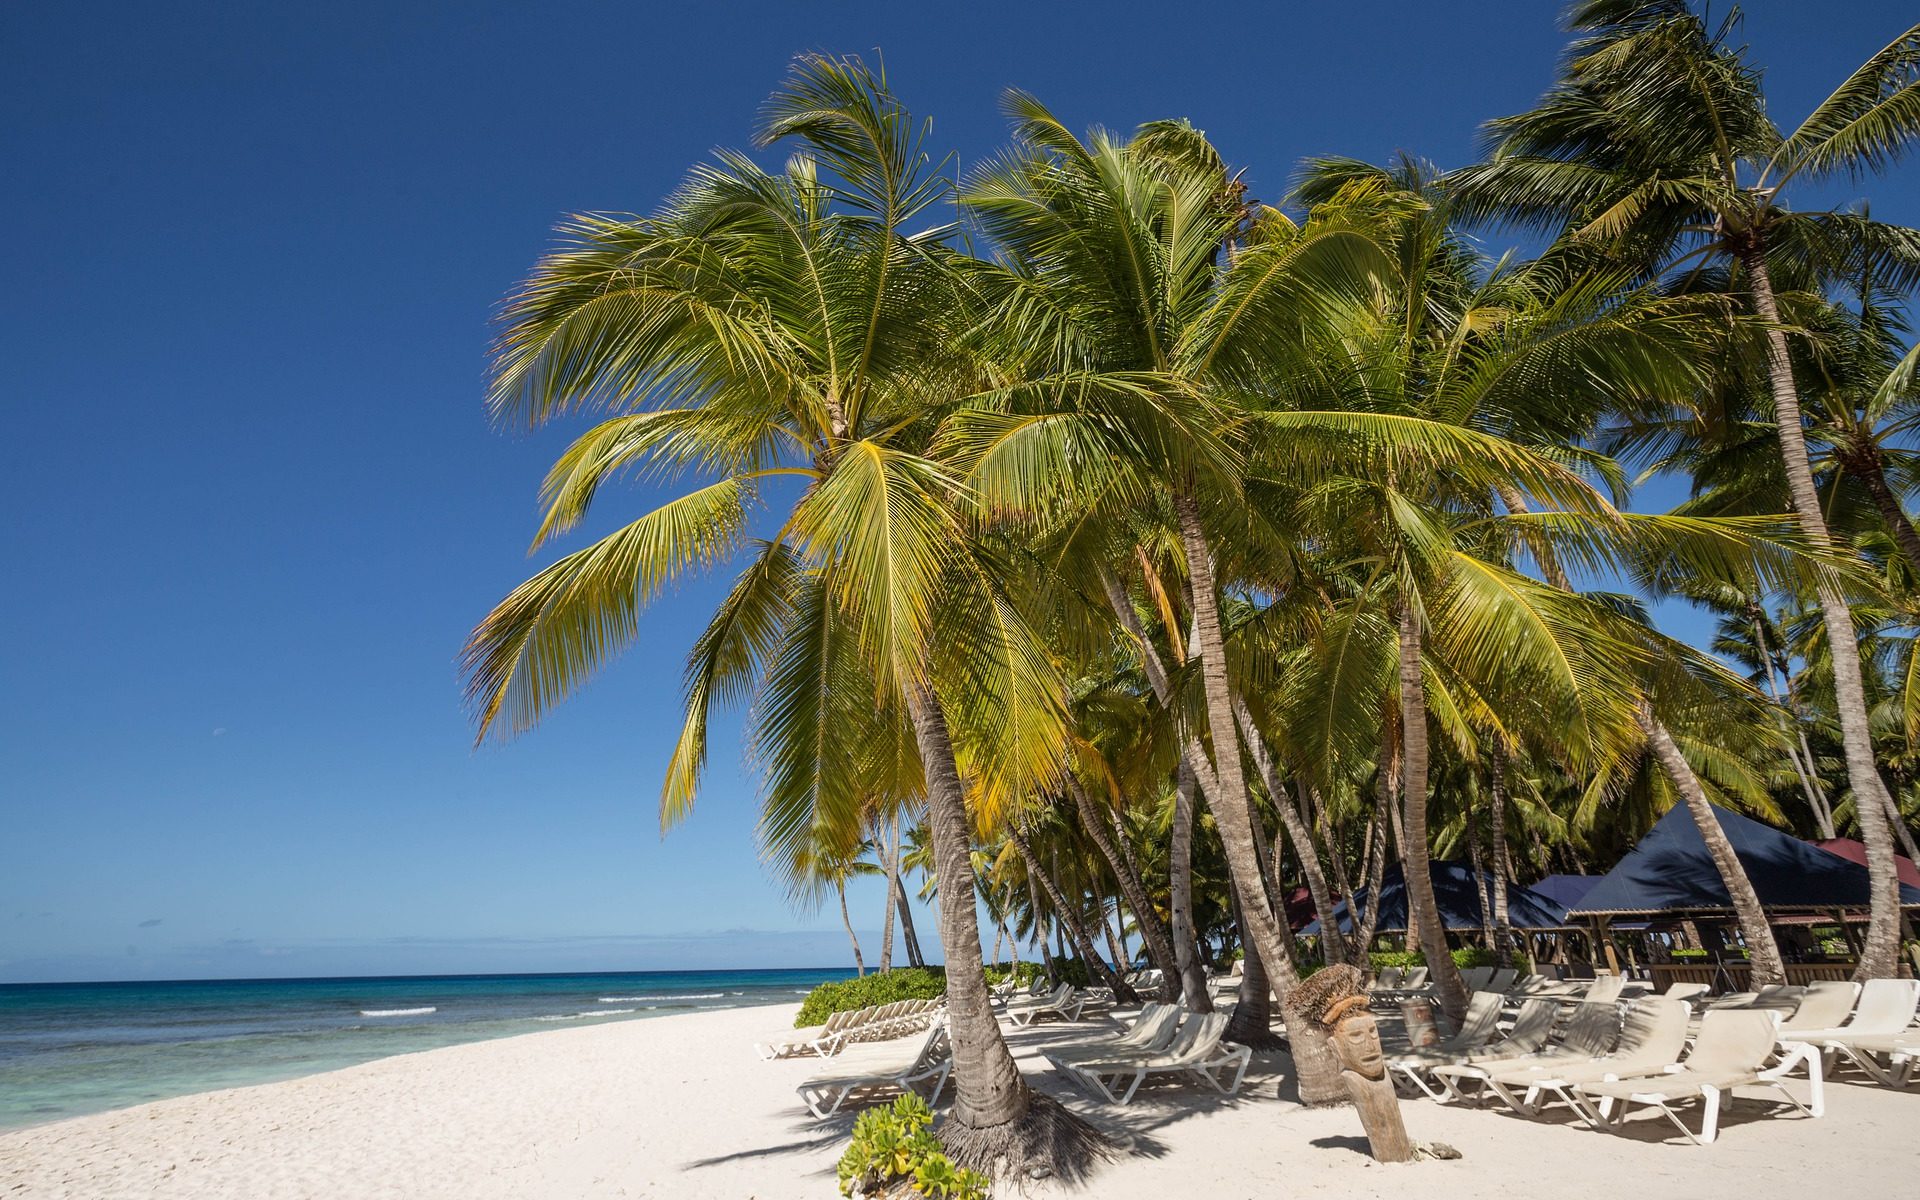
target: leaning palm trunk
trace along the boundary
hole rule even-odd
[[[896,870],[892,877],[893,900],[900,917],[902,938],[910,967],[923,967],[925,963],[900,872]]]
[[[1243,956],[1240,988],[1224,1036],[1229,1040],[1258,1049],[1275,1047],[1279,1043],[1272,1030],[1271,982],[1260,955],[1256,942],[1248,936],[1248,925],[1237,905],[1235,915],[1240,927]]]
[[[1180,970],[1173,942],[1165,925],[1154,908],[1134,864],[1116,845],[1097,806],[1077,779],[1070,776],[1066,782],[1085,832],[1107,862],[1115,877],[1120,893],[1132,913],[1153,965],[1169,980],[1179,976]]]
[[[1838,590],[1823,582],[1816,590],[1831,653],[1835,698],[1849,778],[1858,801],[1855,806],[1870,878],[1870,918],[1855,977],[1861,981],[1893,975],[1898,961],[1899,903],[1892,834],[1871,741],[1868,714],[1854,625],[1848,604]],[[1767,323],[1768,368],[1781,452],[1790,493],[1804,536],[1819,549],[1832,544],[1819,502],[1805,442],[1802,414],[1788,346],[1772,287],[1763,243],[1754,232],[1740,249],[1757,314]]]
[[[931,691],[922,686],[909,695],[909,709],[924,770],[928,808],[928,833],[940,886],[938,898],[939,922],[946,963],[948,1023],[953,1057],[954,1103],[937,1134],[955,1164],[1011,1176],[1036,1168],[1075,1177],[1111,1149],[1104,1137],[1049,1098],[1029,1090],[1002,1037],[984,980],[970,850],[971,825],[943,710]]]
[[[864,963],[860,946],[848,911],[844,883],[836,879],[835,886],[842,920],[850,941],[857,975],[864,977]]]
[[[1212,1006],[1198,954],[1192,912],[1192,882],[1191,853],[1196,784],[1195,773],[1183,759],[1177,769],[1175,806],[1169,842],[1171,931],[1181,993],[1187,1008],[1194,1013],[1211,1013]]]
[[[1024,833],[1015,825],[1009,824],[1008,833],[1022,858],[1030,878],[1037,879],[1049,898],[1063,928],[1088,970],[1112,989],[1116,998],[1124,1002],[1138,1002],[1138,996],[1098,953],[1082,919],[1077,905],[1070,903],[1052,876],[1043,868]]]
[[[1289,935],[1266,903],[1259,861],[1250,833],[1252,816],[1242,765],[1225,660],[1225,643],[1209,551],[1196,504],[1190,495],[1176,494],[1174,502],[1190,579],[1208,725],[1214,747],[1211,786],[1206,788],[1234,887],[1254,946],[1258,947],[1285,1019],[1302,1102],[1309,1105],[1341,1103],[1349,1099],[1331,1043],[1291,1001],[1299,982]]]
[[[1418,925],[1419,940],[1445,1013],[1456,1022],[1464,1018],[1468,999],[1461,974],[1449,951],[1433,885],[1428,840],[1428,728],[1422,669],[1422,642],[1419,620],[1411,601],[1402,601],[1399,616],[1399,684],[1403,745],[1404,839],[1402,857],[1410,925]]]
[[[1842,469],[1862,484],[1910,568],[1920,575],[1920,534],[1905,513],[1899,499],[1885,477],[1884,458],[1878,446],[1868,442],[1855,448],[1844,450],[1839,456]]]
[[[1644,701],[1636,711],[1636,720],[1662,769],[1684,801],[1734,905],[1736,920],[1752,960],[1755,983],[1784,983],[1784,970],[1776,941],[1749,878],[1706,799],[1705,792],[1690,763],[1681,754],[1664,724]],[[1571,582],[1556,558],[1550,552],[1539,555],[1541,567],[1550,585],[1564,591],[1573,591]],[[1519,513],[1529,511],[1520,493],[1503,488],[1500,495],[1511,512]],[[1752,897],[1749,904],[1742,897]]]
[[[1651,749],[1676,783],[1726,886],[1749,953],[1752,986],[1786,983],[1783,962],[1760,900],[1697,779],[1664,726],[1653,720],[1644,703],[1637,717]]]
[[[1244,704],[1237,696],[1234,701],[1235,717],[1252,759],[1273,802],[1281,823],[1294,848],[1315,910],[1331,919],[1334,901],[1316,844],[1278,773],[1272,756]],[[1342,939],[1337,936],[1322,936],[1321,942],[1325,961],[1330,965],[1346,961]],[[1284,902],[1276,898],[1275,907],[1284,914]]]

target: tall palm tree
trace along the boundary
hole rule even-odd
[[[1884,278],[1911,281],[1920,270],[1920,235],[1843,212],[1795,212],[1785,205],[1790,183],[1881,170],[1920,140],[1920,24],[1905,30],[1855,70],[1788,135],[1769,119],[1757,72],[1730,40],[1738,10],[1712,28],[1687,0],[1582,0],[1569,10],[1577,34],[1558,85],[1532,111],[1490,122],[1490,161],[1457,173],[1453,184],[1466,205],[1481,214],[1525,221],[1668,271],[1713,258],[1731,265],[1764,330],[1765,364],[1786,483],[1805,536],[1818,548],[1831,542],[1813,477],[1791,344],[1772,276],[1782,266],[1833,272],[1866,256]],[[1860,979],[1892,973],[1898,953],[1898,905],[1891,830],[1873,752],[1861,665],[1855,653],[1834,653],[1832,668],[1849,781],[1870,802],[1860,805],[1860,826],[1872,882],[1872,913],[1858,971]],[[1849,600],[1830,584],[1817,592],[1829,643],[1838,649],[1856,645]]]
[[[803,56],[766,107],[761,141],[796,140],[800,150],[775,174],[734,153],[697,170],[655,217],[580,217],[565,227],[571,243],[546,257],[508,304],[492,396],[501,421],[537,425],[582,409],[606,414],[562,455],[543,488],[547,509],[536,544],[574,527],[609,479],[630,474],[687,489],[646,515],[543,569],[496,606],[470,637],[465,664],[481,734],[522,732],[636,638],[641,608],[680,573],[744,555],[733,586],[689,656],[686,722],[661,791],[663,826],[682,820],[697,795],[712,706],[751,697],[757,724],[750,745],[767,774],[761,841],[776,861],[801,854],[819,826],[855,831],[873,795],[923,795],[938,877],[957,1097],[940,1133],[956,1162],[1078,1172],[1102,1144],[1088,1127],[1028,1089],[1002,1039],[984,985],[970,854],[974,826],[1058,771],[1065,697],[1044,653],[974,547],[962,488],[926,451],[943,407],[979,385],[971,361],[956,351],[960,302],[948,249],[926,214],[947,192],[922,147],[925,130],[859,61]],[[755,505],[777,510],[772,536],[752,537]]]

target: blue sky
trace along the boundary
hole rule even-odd
[[[794,914],[754,859],[754,785],[733,742],[720,742],[700,812],[663,842],[653,806],[678,717],[679,662],[719,584],[689,583],[655,607],[641,648],[530,737],[474,752],[454,665],[470,625],[525,573],[538,479],[568,431],[512,437],[491,430],[481,408],[490,312],[570,210],[647,211],[712,147],[746,145],[755,109],[796,51],[883,52],[894,85],[964,164],[1002,143],[997,95],[1010,84],[1034,90],[1074,125],[1190,116],[1272,199],[1301,155],[1336,152],[1378,159],[1404,147],[1450,167],[1469,158],[1478,121],[1524,107],[1548,82],[1559,43],[1552,4],[1355,0],[1339,5],[649,4],[10,5],[0,10],[1,338],[9,370],[0,458],[0,831],[0,980],[830,964],[846,958],[835,914]],[[1747,32],[1784,122],[1912,19],[1911,5],[1882,0],[1829,5],[1753,0]],[[1876,216],[1920,224],[1920,165],[1872,186]],[[858,923],[878,927],[878,889],[855,893]]]

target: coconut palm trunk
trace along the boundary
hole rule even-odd
[[[1733,900],[1736,920],[1749,950],[1754,969],[1754,982],[1784,982],[1784,970],[1776,941],[1750,879],[1706,799],[1703,786],[1665,727],[1644,700],[1636,711],[1636,721],[1661,768],[1684,801],[1721,878],[1722,885]],[[1548,584],[1564,591],[1573,591],[1571,581],[1551,551],[1536,555]],[[1529,507],[1517,490],[1502,489],[1502,501],[1512,513],[1526,513]],[[1778,975],[1761,979],[1763,961]]]
[[[1033,1164],[1073,1174],[1110,1149],[1104,1138],[1050,1099],[1029,1090],[1001,1034],[984,979],[971,855],[971,824],[943,709],[932,692],[923,686],[910,693],[908,706],[925,775],[928,833],[940,886],[937,902],[947,981],[947,1014],[953,1058],[954,1103],[937,1134],[955,1164],[990,1172],[1003,1165],[1014,1175]]]
[[[1153,965],[1169,980],[1179,976],[1180,968],[1172,938],[1153,906],[1134,864],[1116,844],[1102,813],[1078,779],[1070,776],[1066,782],[1083,830],[1109,865],[1121,895],[1134,918]]]
[[[1271,982],[1259,953],[1257,942],[1247,936],[1248,927],[1237,905],[1235,915],[1239,924],[1243,954],[1241,983],[1224,1036],[1228,1040],[1255,1048],[1269,1048],[1279,1044],[1272,1030]]]
[[[1843,470],[1862,484],[1874,506],[1909,566],[1916,574],[1920,574],[1920,534],[1905,513],[1902,504],[1885,477],[1883,456],[1878,446],[1863,437],[1861,444],[1842,449],[1838,457]]]
[[[1169,842],[1169,870],[1171,933],[1181,994],[1186,1007],[1196,1013],[1212,1012],[1212,1005],[1199,958],[1192,912],[1192,835],[1196,805],[1197,781],[1191,766],[1183,758],[1177,769],[1175,804]]]
[[[849,938],[858,976],[863,977],[865,972],[861,948],[848,911],[844,882],[835,880],[835,888],[844,927]]]
[[[1870,878],[1870,917],[1855,976],[1860,981],[1891,976],[1897,968],[1899,944],[1899,906],[1892,831],[1871,742],[1868,711],[1854,625],[1847,602],[1837,589],[1824,583],[1816,590],[1831,653],[1835,699],[1849,779],[1858,800],[1855,807]],[[1791,498],[1805,538],[1819,548],[1832,544],[1816,490],[1805,440],[1803,420],[1789,349],[1771,282],[1764,243],[1754,231],[1739,249],[1757,314],[1767,323],[1768,375],[1774,403],[1779,443]]]
[[[1008,835],[1020,854],[1030,877],[1038,880],[1053,906],[1062,927],[1089,971],[1113,990],[1116,999],[1129,1003],[1138,1002],[1138,996],[1098,953],[1081,915],[1079,905],[1070,901],[1051,874],[1044,869],[1025,834],[1016,825],[1009,823]]]
[[[1491,750],[1490,830],[1493,865],[1491,884],[1494,945],[1498,966],[1512,966],[1515,946],[1509,907],[1508,888],[1509,856],[1506,829],[1508,751],[1504,739],[1496,737]]]
[[[909,966],[918,968],[926,964],[917,936],[917,932],[900,872],[896,870],[891,879],[894,903],[899,913],[903,943],[907,954]]]
[[[1281,823],[1300,863],[1301,871],[1316,911],[1331,918],[1334,900],[1317,846],[1277,770],[1272,756],[1243,701],[1234,697],[1235,717],[1251,757],[1273,802]],[[1337,935],[1321,938],[1325,960],[1329,965],[1346,961],[1341,938]],[[1282,915],[1285,907],[1276,899]]]
[[[897,822],[893,827],[888,843],[883,843],[876,836],[876,846],[883,859],[886,882],[881,950],[878,971],[883,974],[890,971],[894,946],[896,905],[894,898],[898,877],[900,850]]]
[[[1698,781],[1665,727],[1654,721],[1644,704],[1639,711],[1639,723],[1654,754],[1674,779],[1728,891],[1741,930],[1748,947],[1752,987],[1787,982],[1782,959],[1759,898]]]
[[[1418,936],[1443,1009],[1456,1022],[1464,1017],[1468,1000],[1462,976],[1449,951],[1433,885],[1428,840],[1428,725],[1422,671],[1422,640],[1419,617],[1409,599],[1400,603],[1398,677],[1401,713],[1405,840],[1401,848],[1410,924],[1418,927]]]
[[[1176,493],[1174,503],[1193,596],[1196,653],[1200,654],[1205,710],[1214,750],[1211,786],[1206,788],[1234,887],[1255,946],[1261,954],[1286,1021],[1302,1102],[1311,1105],[1344,1102],[1348,1097],[1330,1041],[1290,1004],[1299,980],[1289,935],[1268,906],[1261,880],[1259,858],[1250,833],[1252,819],[1225,660],[1225,643],[1210,552],[1196,501],[1190,494]]]

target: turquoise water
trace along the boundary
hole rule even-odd
[[[0,985],[0,1128],[20,1126],[207,1090],[286,1079],[424,1049],[579,1024],[638,1019],[703,1009],[794,1002],[821,981],[849,977],[851,970],[716,971]]]

